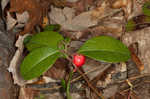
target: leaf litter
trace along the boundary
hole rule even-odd
[[[117,98],[122,99],[125,97],[134,97],[132,96],[142,97],[136,94],[129,96],[129,92],[125,92],[123,95],[121,92],[127,89],[128,84],[127,83],[112,85],[119,81],[126,80],[128,76],[129,79],[137,75],[143,75],[149,73],[150,69],[150,65],[149,61],[150,57],[149,46],[149,36],[148,32],[150,29],[144,27],[134,29],[137,31],[124,32],[124,27],[129,19],[133,19],[138,16],[142,14],[142,5],[148,0],[100,0],[93,1],[95,0],[82,0],[70,2],[70,0],[67,0],[67,2],[48,0],[10,0],[10,9],[7,13],[7,24],[8,30],[16,29],[14,28],[17,27],[16,23],[23,24],[24,29],[20,29],[20,33],[19,34],[23,35],[29,33],[35,33],[35,29],[37,26],[42,27],[43,20],[45,16],[49,16],[48,17],[50,24],[57,24],[61,25],[61,31],[63,36],[67,30],[68,35],[66,36],[72,37],[72,35],[75,35],[75,40],[80,41],[81,44],[89,38],[101,35],[110,35],[116,38],[121,38],[124,43],[129,46],[134,43],[138,43],[138,53],[134,53],[140,61],[140,63],[136,63],[134,60],[132,62],[131,60],[126,63],[120,64],[114,64],[114,67],[112,69],[108,68],[104,69],[105,65],[107,66],[112,64],[105,63],[94,61],[90,62],[90,58],[86,65],[90,66],[83,66],[83,70],[86,76],[90,79],[90,83],[101,90],[98,91],[104,92],[103,94],[106,99],[114,97]],[[24,81],[18,77],[19,75],[16,70],[19,70],[17,66],[21,58],[23,58],[23,49],[24,51],[23,44],[23,37],[19,36],[18,42],[21,44],[15,46],[18,48],[8,70],[12,72],[15,84],[22,86],[30,84],[34,84],[35,82],[40,81],[39,79],[28,82]],[[47,74],[44,74],[43,78],[39,78],[46,80],[41,80],[43,85],[53,82],[55,83],[63,78],[67,79],[67,70],[66,65],[69,65],[69,63],[64,63],[64,66],[60,68],[62,60],[58,63],[56,63],[54,67],[48,70]],[[20,96],[23,94],[24,97],[20,97],[19,99],[33,99],[36,93],[38,97],[40,92],[46,94],[45,89],[59,89],[62,86],[58,85],[53,86],[38,88],[39,83],[36,84],[36,90],[33,90],[32,87],[28,89],[21,87]],[[86,88],[89,91],[81,90],[86,87],[83,85],[78,88],[79,92],[70,94],[74,95],[73,99],[79,99],[88,98],[85,96],[89,96],[88,99],[92,99],[88,92],[95,97],[93,99],[98,99],[94,92]],[[53,93],[47,91],[48,95],[47,94],[47,99],[55,99],[62,98],[66,95],[64,93],[60,93],[58,91]],[[142,90],[135,90],[143,85],[141,84],[136,87],[137,84],[141,82],[136,83],[136,80],[142,81],[145,77],[144,75],[143,78],[135,79],[130,83],[135,83],[135,89],[131,90],[131,94],[133,90],[138,93]],[[81,75],[76,74],[74,78],[76,82],[80,82],[81,85],[83,81],[80,76]],[[143,63],[144,67],[144,70],[137,71],[138,65]],[[17,19],[12,18],[10,13],[16,12]],[[71,83],[72,90],[75,90],[74,82]],[[101,70],[94,70],[94,65],[97,68],[104,68]],[[53,80],[49,80],[47,83],[45,76]],[[128,66],[124,70],[120,69],[124,66]],[[76,44],[75,49],[79,48],[78,44]],[[30,90],[31,93],[28,93],[26,90]],[[8,3],[4,2],[4,7]],[[138,18],[136,22],[143,18]],[[85,72],[86,71],[93,70],[92,72]],[[30,98],[23,98],[28,96]],[[74,96],[80,96],[79,98]],[[55,98],[49,98],[53,96]],[[141,99],[147,99],[146,97]],[[145,88],[144,90],[149,90]],[[79,77],[79,79],[75,79]],[[64,69],[61,71],[59,70]],[[149,25],[146,26],[149,27]]]

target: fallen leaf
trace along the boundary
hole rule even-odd
[[[52,67],[45,73],[44,72],[44,76],[50,77],[50,78],[59,80],[65,78],[67,71],[66,70],[68,63],[69,62],[65,59],[61,58],[59,59],[58,59]]]
[[[8,4],[10,0],[1,0],[2,11],[3,10],[4,10],[7,5]]]
[[[7,30],[11,30],[16,24],[17,22],[18,21],[11,17],[11,16],[9,12],[7,12],[7,21],[6,19]]]
[[[49,5],[45,4],[47,5],[41,5],[45,2],[42,2],[35,0],[23,0],[25,1],[19,0],[12,0],[10,1],[10,5],[11,9],[10,7],[10,12],[13,12],[22,13],[26,11],[29,13],[29,20],[27,24],[26,23],[24,30],[19,34],[23,34],[21,35],[28,33],[29,33],[33,30],[36,25],[40,25],[42,23],[42,19],[45,13],[44,12],[44,11],[47,7]],[[44,1],[46,2],[48,1]],[[25,3],[22,3],[23,2]]]
[[[16,42],[15,46],[18,48],[15,53],[11,61],[9,66],[8,71],[12,73],[13,81],[14,79],[14,84],[16,84],[22,86],[26,84],[27,83],[31,83],[37,80],[33,79],[35,80],[25,81],[24,81],[22,77],[20,77],[19,71],[19,67],[21,63],[21,61],[23,58],[23,53],[24,47],[23,42],[25,37],[29,35],[25,35],[23,36],[19,36],[18,40]]]
[[[50,14],[49,12],[49,16],[51,20],[54,20],[52,21],[56,23],[54,24],[60,24],[62,28],[62,29],[66,30],[75,31],[81,31],[93,26],[97,24],[97,21],[96,20],[92,20],[91,14],[93,13],[90,11],[84,12],[80,14],[79,15],[74,17],[71,19],[65,19],[65,15],[66,17],[68,13],[69,14],[71,15],[69,16],[74,16],[74,12],[73,9],[70,8],[65,8],[64,9],[68,9],[68,10],[70,9],[70,11],[67,12],[69,13],[64,12],[66,13],[62,12],[65,10],[62,9],[61,11],[61,9],[52,7],[51,10],[52,10]]]
[[[122,39],[124,43],[128,46],[132,44],[137,43],[138,45],[139,53],[141,54],[138,54],[138,56],[144,65],[144,71],[143,69],[142,73],[149,73],[150,71],[150,60],[149,62],[150,57],[150,53],[149,48],[150,50],[150,43],[149,45],[150,41],[150,36],[149,31],[150,33],[150,28],[148,27],[149,28],[145,28],[141,30],[130,32],[125,33],[125,34]]]
[[[28,12],[23,12],[22,14],[16,13],[17,21],[18,23],[25,24],[28,22],[29,16]]]
[[[39,92],[34,90],[31,88],[27,88],[21,87],[19,95],[19,99],[34,99],[37,94],[38,96]]]
[[[140,72],[143,70],[144,70],[144,66],[140,59],[139,58],[135,53],[135,49],[131,46],[129,46],[129,49],[131,53],[131,57],[132,59],[135,63],[137,67]]]

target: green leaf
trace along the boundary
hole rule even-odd
[[[132,19],[128,21],[125,28],[126,28],[126,32],[131,31],[133,31],[135,29],[136,25],[136,23],[132,20],[134,19]]]
[[[64,40],[64,39],[58,32],[48,31],[44,31],[46,32],[41,32],[33,36],[29,42],[29,43],[26,44],[27,49],[30,51],[35,50],[33,49],[39,48],[44,46],[48,46],[54,49],[58,49],[58,45],[60,41]]]
[[[144,15],[150,16],[150,2],[145,2],[145,3],[142,10],[143,10]]]
[[[78,52],[82,54],[84,54],[84,55],[97,60],[99,61],[110,62],[114,62],[114,63],[118,62],[127,61],[130,57],[130,52],[126,46],[120,41],[108,36],[98,36],[100,37],[96,37],[91,39],[86,42],[85,43],[79,50]]]
[[[30,34],[29,36],[25,37],[23,43],[24,45],[28,43],[30,41],[32,37]]]
[[[20,72],[21,70],[21,75],[25,80],[29,80],[40,76],[40,75],[51,67],[59,56],[60,56],[60,52],[57,50],[53,49],[49,47],[44,47],[36,49],[27,55],[23,61],[21,65]]]
[[[49,25],[45,26],[44,31],[56,31],[60,30],[60,25],[58,24],[51,24],[53,25]]]

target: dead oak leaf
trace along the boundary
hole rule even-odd
[[[27,11],[29,14],[29,20],[27,24],[26,23],[24,30],[19,34],[25,35],[23,34],[29,33],[34,29],[35,25],[41,25],[44,12],[44,10],[45,10],[47,6],[43,5],[46,7],[43,7],[42,2],[41,4],[39,0],[39,2],[36,0],[10,0],[10,5],[11,7],[9,11],[11,12],[22,13],[25,11]]]

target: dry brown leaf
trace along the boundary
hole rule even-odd
[[[7,12],[7,19],[6,23],[7,27],[7,30],[11,30],[15,25],[17,22],[18,21],[11,17],[11,16],[9,12]]]
[[[132,13],[133,7],[133,0],[118,0],[116,1],[112,4],[112,8],[116,8],[114,9],[118,8],[116,9],[120,8],[123,8],[125,14],[126,20],[131,13]]]
[[[27,24],[26,23],[24,30],[19,34],[25,35],[23,34],[29,33],[34,29],[35,25],[40,25],[42,24],[42,20],[43,16],[47,13],[44,13],[47,11],[44,11],[48,8],[49,2],[50,1],[45,0],[47,1],[41,2],[37,0],[11,0],[10,3],[11,7],[10,12],[24,13],[22,12],[27,11],[29,14],[29,20]]]
[[[27,88],[21,87],[19,95],[19,99],[34,99],[37,94],[39,94],[39,92],[34,90],[31,88]]]
[[[93,26],[97,24],[99,22],[96,20],[92,20],[91,14],[92,12],[90,11],[84,12],[79,15],[74,17],[71,19],[65,16],[68,16],[69,13],[69,16],[74,16],[75,12],[72,8],[67,8],[61,9],[52,7],[51,9],[51,13],[49,13],[49,16],[52,21],[56,24],[60,24],[61,25],[63,30],[77,31],[81,31]],[[71,11],[66,11],[64,10],[68,10],[67,9]]]
[[[138,56],[144,65],[144,70],[141,72],[145,73],[149,73],[150,71],[150,60],[149,62],[150,58],[150,49],[149,51],[150,47],[150,41],[149,37],[150,39],[150,35],[149,31],[150,33],[150,28],[148,27],[149,28],[144,28],[144,29],[132,32],[125,33],[125,34],[122,39],[124,43],[128,46],[132,44],[137,43],[138,45],[138,49],[139,53]]]
[[[95,8],[92,12],[92,18],[94,18],[95,19],[101,17],[99,16],[103,16],[106,11],[106,9],[108,6],[106,2],[103,2],[100,7]]]
[[[121,27],[123,27],[122,22],[122,21],[115,19],[108,19],[110,20],[106,20],[100,23],[100,25],[89,30],[93,33],[91,33],[93,37],[94,36],[105,35],[110,35],[117,38],[118,37],[120,37],[122,33],[123,28]]]
[[[140,72],[144,70],[144,66],[140,59],[139,58],[135,53],[135,49],[131,46],[129,46],[129,49],[131,53],[131,57],[132,59],[135,63],[137,67]]]
[[[29,16],[28,12],[24,11],[26,12],[21,13],[23,14],[18,13],[16,14],[17,20],[18,23],[25,24],[28,22]]]
[[[1,0],[2,11],[3,10],[4,10],[7,5],[8,4],[10,0]]]
[[[13,81],[14,79],[14,84],[17,84],[21,86],[25,85],[27,83],[31,83],[35,81],[36,81],[36,79],[27,81],[23,80],[24,79],[20,76],[19,71],[19,67],[21,63],[22,58],[23,60],[23,55],[22,57],[24,48],[23,42],[25,37],[29,35],[27,34],[28,35],[20,36],[19,36],[18,40],[16,42],[15,46],[18,48],[15,53],[11,61],[9,66],[8,71],[12,73]]]
[[[44,76],[47,76],[53,79],[58,79],[56,80],[64,79],[66,75],[67,71],[66,73],[67,64],[68,66],[68,61],[65,59],[62,58],[58,59],[52,67],[45,73],[44,72]]]
[[[119,8],[126,7],[128,3],[128,0],[114,0],[116,1],[112,4],[112,8]]]

